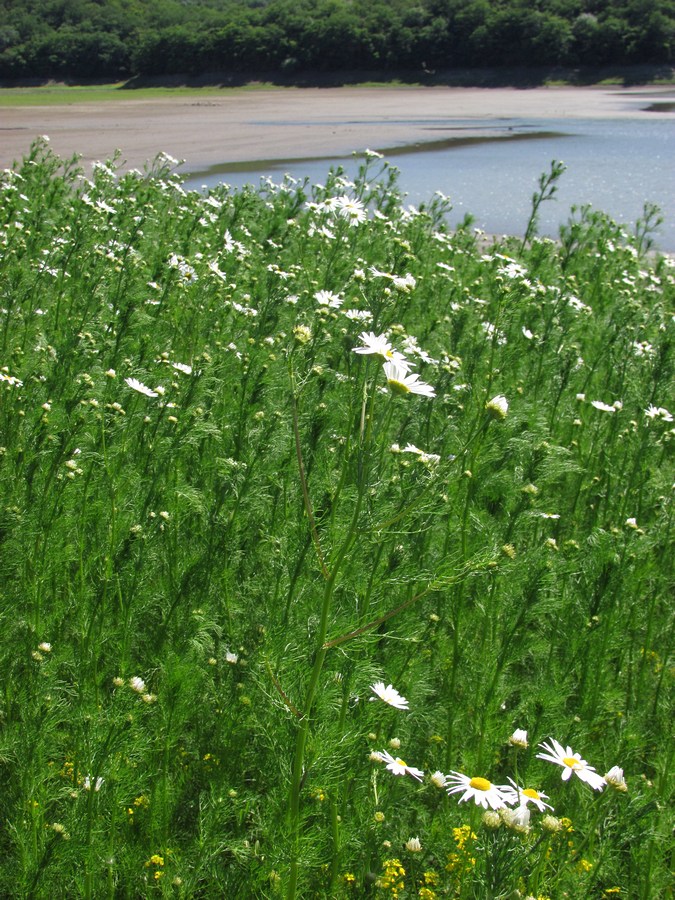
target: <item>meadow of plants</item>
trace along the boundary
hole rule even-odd
[[[675,265],[650,249],[657,212],[649,207],[633,234],[591,209],[573,210],[557,241],[536,237],[537,211],[554,193],[562,165],[541,176],[525,238],[488,240],[470,225],[447,229],[443,196],[416,210],[398,193],[396,170],[369,151],[354,182],[333,170],[321,186],[286,179],[240,190],[185,191],[171,158],[163,154],[143,172],[123,172],[115,155],[86,177],[76,161],[57,159],[44,138],[0,182],[0,611],[3,637],[0,653],[0,896],[11,898],[347,898],[659,898],[671,896],[672,644],[673,352]]]

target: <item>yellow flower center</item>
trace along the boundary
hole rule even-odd
[[[523,795],[531,799],[539,800],[539,794],[536,790],[529,788],[522,790]]]
[[[580,766],[579,760],[573,757],[563,757],[562,761],[567,767],[574,768]]]
[[[480,777],[474,777],[469,781],[469,786],[474,789],[487,792],[492,787],[491,782],[484,778]]]
[[[407,767],[407,763],[401,759],[400,758],[396,758],[396,763],[404,767]]]
[[[402,382],[396,380],[390,379],[388,383],[391,389],[395,394],[404,395],[410,392],[410,390],[408,386]]]

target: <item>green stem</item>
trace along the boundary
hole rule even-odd
[[[312,712],[327,651],[325,645],[332,599],[338,574],[354,539],[364,491],[360,489],[348,532],[338,553],[325,586],[314,661],[304,704],[304,714],[297,733],[292,773],[289,808],[289,827],[291,838],[291,857],[287,895],[288,900],[292,900],[296,896],[299,872],[300,804],[300,796],[304,778],[304,760]]]

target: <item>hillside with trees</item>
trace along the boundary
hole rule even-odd
[[[428,72],[483,67],[559,67],[671,65],[675,58],[675,0],[416,0],[165,0],[0,0],[0,80],[123,80],[138,76],[197,76],[215,72],[246,77],[292,77],[304,72],[340,74],[356,70],[394,74],[403,70]]]

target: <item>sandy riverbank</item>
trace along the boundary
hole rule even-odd
[[[9,167],[26,152],[35,136],[47,134],[55,152],[62,156],[81,155],[85,168],[94,160],[104,160],[120,149],[125,168],[139,167],[162,151],[187,162],[186,168],[196,172],[223,163],[253,160],[288,159],[347,155],[356,150],[390,148],[417,142],[489,134],[505,118],[637,118],[665,114],[648,110],[649,105],[675,101],[673,87],[622,88],[613,87],[470,88],[426,87],[286,88],[252,91],[223,90],[221,94],[170,97],[158,99],[135,99],[127,93],[118,100],[97,104],[85,103],[57,106],[0,108],[0,167]]]

